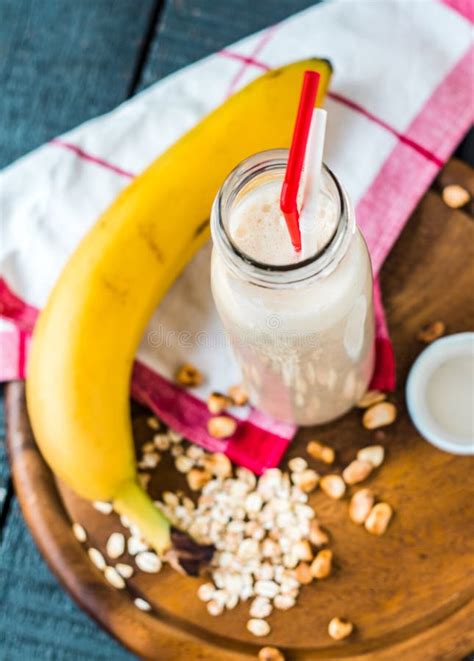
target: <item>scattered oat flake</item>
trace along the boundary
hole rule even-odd
[[[111,585],[117,589],[124,589],[126,585],[123,578],[115,568],[111,566],[107,566],[104,571],[104,575],[106,579]]]
[[[109,557],[113,559],[117,559],[119,557],[124,553],[125,549],[125,538],[123,534],[119,532],[113,532],[109,537],[106,544],[106,552]]]
[[[254,489],[257,483],[257,479],[254,473],[248,469],[243,467],[237,467],[236,470],[236,478],[242,482],[248,485],[250,489]]]
[[[162,494],[162,498],[163,502],[170,506],[174,508],[179,505],[179,499],[177,495],[173,492],[168,491],[164,491]]]
[[[134,573],[134,569],[132,566],[125,563],[118,563],[114,566],[118,572],[123,578],[127,579],[132,577]]]
[[[158,420],[155,416],[151,416],[147,418],[147,424],[149,428],[156,431],[160,429],[160,424]]]
[[[184,455],[178,456],[175,460],[175,467],[178,472],[183,473],[187,473],[193,468],[194,464],[194,460],[188,456]]]
[[[113,511],[113,507],[111,503],[103,501],[93,501],[93,506],[95,509],[103,514],[107,515],[111,513]]]
[[[271,632],[271,628],[267,621],[257,618],[253,618],[247,621],[247,630],[255,636],[260,637],[266,636]]]
[[[296,602],[295,597],[289,594],[279,594],[274,598],[273,603],[274,607],[279,610],[288,610],[294,607]]]
[[[172,444],[178,444],[182,442],[183,438],[183,436],[178,432],[171,429],[169,429],[167,433],[169,439]]]
[[[102,571],[106,568],[106,563],[104,557],[100,551],[93,547],[88,548],[88,554],[90,559],[97,569]]]
[[[73,533],[75,537],[79,542],[84,543],[87,539],[87,535],[86,531],[82,525],[76,522],[72,524],[72,527]]]
[[[145,600],[142,598],[138,597],[134,599],[134,605],[139,609],[143,611],[150,611],[151,609],[151,605]]]
[[[153,438],[153,442],[155,447],[160,451],[166,451],[169,449],[170,445],[170,440],[168,434],[163,433],[161,434],[156,434]]]
[[[155,452],[151,452],[144,454],[139,464],[140,468],[144,468],[155,469],[158,464],[160,460],[160,455]]]
[[[162,562],[160,558],[154,553],[150,551],[144,551],[138,553],[135,557],[135,562],[138,568],[142,571],[148,573],[157,573],[161,570]]]
[[[199,460],[203,457],[205,453],[203,449],[199,446],[194,444],[192,444],[187,448],[186,453],[186,455],[194,461],[198,461]]]
[[[208,582],[200,585],[197,592],[198,598],[202,601],[206,602],[211,600],[216,592],[216,588],[213,584]]]
[[[147,442],[146,442],[141,446],[141,450],[143,453],[154,452],[155,450],[155,446],[153,441],[149,441]]]
[[[127,545],[128,553],[131,555],[136,555],[137,553],[146,551],[148,548],[147,544],[137,537],[132,535],[128,540]]]
[[[268,617],[271,613],[273,609],[269,599],[265,597],[261,596],[257,596],[252,603],[249,610],[249,613],[252,618],[262,619]]]
[[[217,616],[223,613],[224,609],[224,604],[214,599],[211,599],[211,600],[207,602],[207,609],[210,615],[215,616]]]

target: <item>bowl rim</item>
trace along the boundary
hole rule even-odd
[[[450,347],[466,347],[467,351],[474,345],[474,332],[464,332],[445,336],[433,342],[421,352],[411,367],[406,384],[406,399],[408,411],[413,423],[423,438],[441,450],[455,454],[468,456],[474,454],[474,438],[472,443],[457,442],[453,434],[446,434],[441,436],[438,430],[439,426],[428,413],[420,400],[419,387],[426,385],[426,379],[422,379],[431,365],[433,371],[447,354]],[[445,437],[450,436],[450,441]]]

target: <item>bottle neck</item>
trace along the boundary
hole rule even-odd
[[[243,252],[233,238],[230,229],[230,220],[233,211],[246,195],[254,195],[260,186],[265,186],[270,182],[283,181],[288,155],[288,150],[271,150],[251,156],[236,167],[229,175],[215,198],[211,215],[211,230],[214,247],[228,269],[235,277],[261,287],[274,288],[285,288],[305,286],[312,280],[325,277],[334,270],[346,252],[355,230],[355,219],[351,203],[346,193],[333,173],[323,164],[322,185],[334,204],[336,211],[336,223],[333,235],[322,249],[305,259],[288,264],[271,264],[259,262]]]

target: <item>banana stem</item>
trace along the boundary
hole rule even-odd
[[[127,517],[133,523],[138,526],[146,542],[151,546],[161,555],[171,547],[170,523],[155,505],[149,497],[137,483],[133,482],[127,482],[114,500],[113,505],[116,512]]]

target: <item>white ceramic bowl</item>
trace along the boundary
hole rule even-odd
[[[421,435],[438,448],[455,454],[468,455],[474,454],[474,432],[472,428],[474,412],[474,403],[472,393],[474,378],[470,365],[474,355],[474,333],[461,333],[442,338],[434,342],[420,354],[410,370],[406,386],[406,394],[408,410],[411,418]],[[448,419],[454,424],[446,426],[440,422],[441,416],[435,416],[429,403],[428,392],[430,382],[437,371],[451,360],[460,358],[464,360],[464,365],[471,375],[470,382],[470,390],[460,383],[453,383],[442,403],[444,409],[444,419]],[[467,437],[457,428],[456,410],[462,399],[463,411],[469,406],[471,419],[471,433]],[[464,369],[464,380],[467,375]]]

